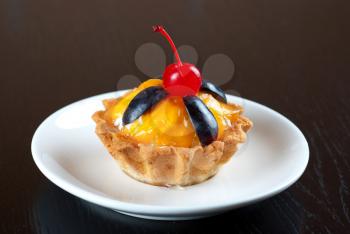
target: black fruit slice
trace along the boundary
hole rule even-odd
[[[223,102],[227,103],[227,99],[225,94],[223,90],[220,88],[216,86],[212,83],[204,80],[202,80],[202,84],[200,90],[202,90],[211,94],[216,98]]]
[[[168,95],[166,91],[160,86],[152,86],[143,90],[135,96],[131,102],[129,104],[126,110],[123,115],[123,119],[122,120],[124,125],[128,124],[134,121],[139,118],[139,117],[153,106],[163,99]]]
[[[202,145],[208,145],[217,139],[218,133],[218,125],[216,119],[212,113],[202,101],[202,100],[195,96],[187,96],[182,98],[183,100],[190,118],[193,125],[196,131],[198,137]]]

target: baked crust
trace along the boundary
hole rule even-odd
[[[248,119],[240,115],[234,125],[225,131],[224,135],[222,140],[217,140],[206,146],[196,146],[188,148],[184,147],[168,146],[161,146],[150,144],[142,144],[135,141],[120,133],[118,128],[107,123],[103,117],[105,111],[97,111],[92,117],[96,124],[96,133],[109,152],[118,163],[124,172],[136,180],[153,185],[164,186],[184,186],[196,184],[204,181],[215,175],[220,167],[230,159],[236,151],[239,143],[243,143],[246,139],[246,133],[252,126],[252,122]],[[116,98],[103,101],[106,107],[116,102]]]

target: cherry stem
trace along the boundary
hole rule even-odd
[[[158,32],[162,34],[167,40],[171,46],[178,64],[181,66],[182,64],[182,62],[180,58],[177,50],[175,45],[173,41],[169,35],[163,27],[164,26],[157,25],[152,27],[154,32]]]

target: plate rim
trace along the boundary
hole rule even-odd
[[[96,95],[76,101],[61,108],[51,114],[41,122],[35,131],[32,138],[31,147],[32,156],[35,163],[41,172],[46,178],[59,187],[69,193],[77,197],[92,203],[105,207],[128,213],[152,215],[179,215],[207,213],[211,213],[217,211],[221,211],[228,210],[240,207],[266,199],[275,195],[283,191],[288,188],[298,180],[302,176],[308,165],[310,152],[307,140],[299,128],[295,124],[282,114],[264,105],[248,99],[227,94],[228,100],[240,98],[244,101],[257,106],[277,116],[289,125],[297,133],[299,138],[303,141],[305,149],[304,158],[304,165],[298,168],[298,173],[271,189],[264,192],[256,193],[238,200],[230,200],[216,204],[186,206],[172,206],[137,204],[130,202],[122,201],[103,196],[86,190],[82,188],[78,187],[47,169],[42,161],[37,144],[40,132],[50,120],[60,112],[80,102],[103,97],[113,96],[118,97],[129,90],[119,90]]]

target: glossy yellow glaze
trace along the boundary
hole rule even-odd
[[[120,129],[121,133],[132,138],[141,143],[151,143],[159,145],[168,145],[186,147],[190,147],[194,145],[199,145],[199,141],[188,115],[181,97],[167,97],[161,101],[149,111],[145,113],[137,120],[125,126],[122,125],[122,118],[123,114],[131,100],[142,90],[148,87],[158,85],[162,85],[162,80],[156,79],[150,79],[122,97],[118,99],[114,105],[108,106],[105,114],[105,118],[110,124],[114,124]],[[227,104],[220,102],[209,94],[205,93],[199,93],[198,96],[207,106],[214,115],[219,125],[219,130],[218,139],[221,139],[226,128],[230,127],[238,117],[242,110],[239,106],[235,105]]]

